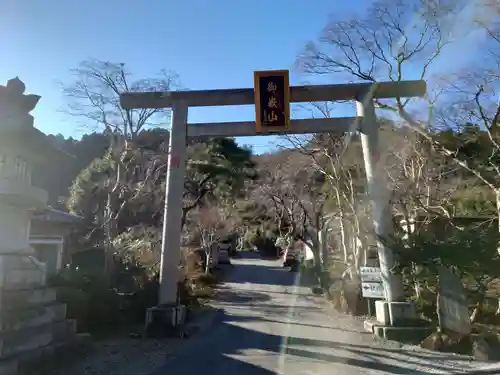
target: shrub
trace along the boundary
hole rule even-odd
[[[411,298],[416,286],[420,291],[420,298],[416,301],[425,317],[433,321],[436,319],[435,312],[439,267],[446,267],[461,279],[468,291],[469,302],[479,313],[483,310],[486,294],[491,285],[492,281],[500,277],[500,256],[497,250],[499,239],[498,229],[493,227],[478,227],[457,229],[443,238],[438,238],[432,233],[423,231],[412,235],[409,241],[396,236],[392,238],[389,244],[395,251],[398,259],[397,269],[401,272],[407,284],[407,293]],[[480,314],[472,314],[476,317]]]
[[[438,324],[437,304],[436,303],[437,299],[437,295],[435,293],[431,293],[427,292],[422,294],[422,296],[418,298],[414,297],[412,299],[415,303],[417,314],[426,320],[434,324]]]
[[[200,274],[194,277],[193,276],[193,281],[199,286],[212,286],[218,283],[216,282],[218,281],[216,276],[212,274]]]
[[[136,263],[132,264],[122,261],[115,264],[113,277],[109,278],[103,272],[84,272],[74,268],[66,269],[48,279],[49,285],[58,289],[58,300],[67,305],[67,316],[77,320],[79,331],[97,332],[120,326],[136,323],[143,322],[148,308],[158,304],[159,280],[158,275],[151,276],[151,268],[144,268]],[[183,264],[184,280],[178,284],[180,302],[189,307],[198,305],[198,298],[205,298],[214,292],[211,287],[217,283],[217,276],[210,274],[204,274],[200,269],[199,253],[183,250]]]
[[[103,276],[98,274],[86,274],[76,271],[67,270],[50,278],[48,282],[49,285],[58,289],[58,300],[67,305],[67,318],[77,319],[78,329],[81,331],[93,331],[116,323],[120,310],[120,297],[113,290],[107,289],[103,286],[107,285]]]
[[[107,288],[107,280],[103,274],[92,274],[79,272],[74,270],[66,270],[48,279],[50,286],[57,288],[59,301],[67,305],[67,317],[77,320],[79,331],[88,331],[92,332],[104,330],[118,326],[143,322],[147,308],[157,305],[158,287],[158,278],[150,278],[139,284],[135,290],[128,293],[123,293],[115,289]]]
[[[131,320],[136,323],[139,323],[144,321],[147,309],[154,306],[158,305],[159,283],[159,279],[155,277],[147,280],[134,294],[130,296],[129,300],[130,302],[128,307]]]
[[[200,272],[194,272],[196,273],[185,274],[184,279],[179,288],[181,302],[189,307],[199,305],[198,298],[208,298],[213,297],[214,291],[213,286],[217,284],[218,280],[216,276],[212,274],[207,274]]]
[[[205,261],[206,256],[204,252],[196,249],[182,248],[181,251],[182,257],[181,261],[184,267],[186,273],[194,273],[200,271],[204,271]]]
[[[204,286],[206,287],[203,287],[194,291],[194,295],[197,301],[200,297],[202,299],[206,299],[213,298],[215,293],[213,288],[208,286]]]

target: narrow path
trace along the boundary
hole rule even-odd
[[[208,332],[194,338],[173,358],[154,375],[174,374],[179,375],[205,374],[210,375],[260,375],[283,374],[291,375],[420,374],[445,374],[478,367],[479,363],[470,361],[465,357],[424,351],[414,347],[403,347],[398,344],[377,340],[362,330],[362,321],[334,312],[322,298],[311,296],[309,288],[297,286],[299,275],[279,267],[278,262],[258,259],[255,255],[249,254],[243,259],[233,260],[234,268],[228,281],[221,286],[219,300],[213,305],[223,309],[220,319]]]

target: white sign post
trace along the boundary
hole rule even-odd
[[[361,280],[362,296],[366,298],[377,299],[385,299],[384,289],[382,281],[381,269],[377,267],[360,267],[360,276]]]
[[[362,293],[363,297],[367,298],[378,299],[383,299],[384,297],[384,290],[383,285],[382,283],[368,282],[366,283],[362,283]]]

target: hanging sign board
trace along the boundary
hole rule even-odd
[[[256,120],[257,132],[277,132],[289,129],[290,123],[290,99],[289,72],[286,70],[280,70],[278,71],[260,71],[254,72],[254,87]]]

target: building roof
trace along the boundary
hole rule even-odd
[[[84,219],[81,216],[58,210],[49,207],[38,211],[33,215],[32,220],[49,222],[62,223],[75,224],[83,222]]]

